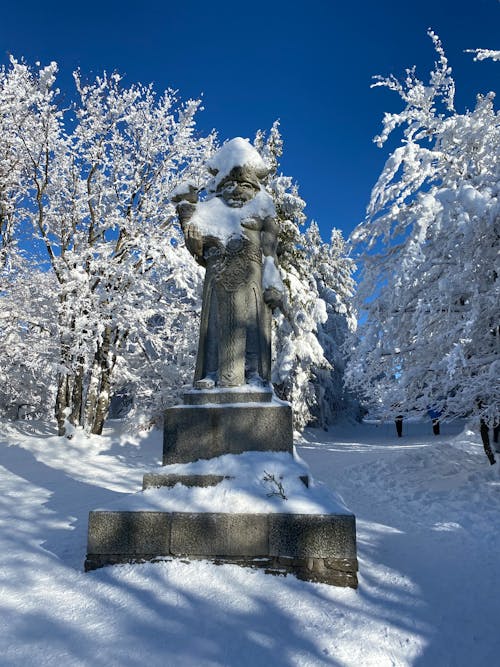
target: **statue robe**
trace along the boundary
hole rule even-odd
[[[263,301],[262,278],[261,220],[253,220],[249,226],[246,220],[243,236],[231,238],[226,244],[213,245],[204,251],[206,273],[204,285],[198,354],[194,381],[211,376],[220,387],[236,387],[258,378],[266,382],[270,382],[271,356],[271,310]]]

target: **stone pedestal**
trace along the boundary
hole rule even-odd
[[[184,404],[165,410],[164,430],[163,465],[175,463],[185,463],[199,459],[208,459],[227,454],[238,454],[248,451],[282,451],[292,453],[293,445],[292,410],[289,404],[273,399],[270,391],[261,391],[245,392],[241,390],[220,392],[206,391],[193,391],[184,395]]]
[[[306,467],[293,460],[292,410],[289,404],[279,401],[267,390],[238,388],[223,391],[195,390],[184,394],[184,404],[166,410],[164,433],[163,470],[145,475],[143,482],[144,496],[134,496],[118,509],[104,509],[90,513],[86,570],[119,563],[176,558],[207,559],[217,563],[234,563],[242,566],[263,568],[273,574],[293,574],[305,580],[341,586],[357,587],[356,531],[354,515],[310,485]],[[315,514],[286,512],[288,499],[284,497],[272,509],[254,510],[263,497],[278,495],[256,485],[245,512],[235,513],[226,503],[227,491],[223,491],[223,511],[213,509],[213,500],[200,512],[199,490],[223,484],[239,499],[249,496],[248,479],[254,475],[244,475],[242,459],[228,470],[217,456],[260,452],[259,462],[275,456],[286,472],[285,487],[294,489],[292,497],[304,500]],[[190,491],[182,491],[182,504],[172,508],[178,484]],[[177,511],[186,507],[192,487],[197,495],[190,511]],[[191,463],[200,460],[207,469],[202,474]]]

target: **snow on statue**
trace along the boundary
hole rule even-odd
[[[268,174],[268,169],[257,151],[243,138],[235,138],[224,145],[208,162],[208,169],[214,177],[213,188],[206,200],[198,202],[197,189],[190,183],[177,189],[171,200],[178,202],[177,208],[187,247],[198,263],[206,268],[199,343],[194,386],[200,389],[241,386],[246,384],[267,385],[271,378],[271,310],[280,305],[284,289],[278,269],[276,254],[278,227],[272,199],[262,186],[260,181]]]

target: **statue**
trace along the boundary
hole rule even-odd
[[[203,201],[199,201],[197,188],[189,183],[177,190],[171,198],[175,202],[188,249],[198,263],[206,268],[203,295],[199,345],[194,382],[194,388],[206,389],[252,385],[259,387],[269,386],[271,376],[271,310],[280,305],[283,293],[283,284],[278,270],[276,254],[278,228],[273,201],[260,182],[269,173],[261,157],[247,140],[236,138],[225,144],[208,163],[209,170],[214,177],[214,191]]]

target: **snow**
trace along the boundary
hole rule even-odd
[[[376,77],[376,84],[398,93],[404,109],[398,113],[384,114],[382,134],[375,140],[381,145],[399,135],[401,144],[391,153],[373,189],[365,220],[350,237],[361,268],[355,301],[363,326],[348,344],[351,349],[345,372],[348,389],[368,407],[390,406],[392,418],[405,406],[405,415],[425,415],[428,405],[436,406],[447,420],[469,415],[493,425],[500,420],[500,384],[493,368],[500,351],[495,326],[500,319],[498,270],[500,205],[498,193],[500,166],[500,115],[494,104],[494,94],[478,95],[474,109],[459,113],[452,108],[455,85],[441,42],[432,30],[428,31],[438,56],[427,85],[417,77],[415,68],[408,69],[403,79]]]
[[[186,179],[188,180],[183,181],[174,188],[170,193],[169,197],[171,200],[175,197],[184,195],[189,194],[191,190],[197,190],[197,185],[195,181],[191,179]]]
[[[474,60],[478,61],[487,59],[489,58],[493,60],[500,61],[500,51],[496,50],[486,49],[476,49],[472,50],[466,50],[466,52],[472,53],[476,53]]]
[[[263,258],[263,269],[262,286],[264,290],[272,288],[276,289],[280,293],[284,293],[284,285],[280,273],[273,256],[267,256]]]
[[[81,571],[85,553],[88,511],[140,490],[142,474],[157,466],[161,450],[161,433],[137,436],[120,431],[119,422],[100,439],[76,433],[72,441],[55,437],[52,428],[33,422],[18,422],[16,426],[0,425],[0,664],[9,667],[62,665],[66,666],[127,667],[171,665],[195,667],[277,665],[374,667],[389,665],[421,667],[495,665],[500,654],[500,634],[496,623],[500,615],[499,537],[500,481],[498,466],[488,466],[478,434],[462,424],[442,425],[442,436],[433,437],[430,422],[405,424],[404,438],[397,439],[393,424],[337,426],[328,431],[308,430],[296,445],[315,477],[337,491],[357,517],[360,581],[357,591],[267,575],[262,571],[198,562],[175,561],[110,567],[85,574]]]
[[[253,168],[257,172],[267,174],[268,170],[264,161],[257,150],[250,144],[248,140],[240,137],[236,137],[223,145],[207,163],[208,168],[215,174],[216,172],[215,187],[228,175],[234,167],[241,166],[248,166]]]
[[[217,197],[198,203],[195,211],[188,225],[188,229],[193,228],[202,235],[215,237],[225,244],[229,239],[241,237],[244,233],[245,220],[249,225],[253,219],[263,219],[269,216],[275,217],[275,211],[272,199],[264,190],[260,190],[252,199],[241,207],[232,208],[221,199]]]
[[[228,387],[214,387],[206,392],[210,394],[218,393],[222,394],[233,393],[240,393],[243,391],[246,393],[261,393],[267,391],[272,394],[272,390],[270,387],[266,388],[261,386],[246,384],[244,386]],[[183,393],[186,394],[199,395],[202,390],[192,388]],[[280,404],[288,404],[284,401],[281,401],[273,394],[272,399]]]
[[[259,380],[259,384],[247,384],[234,387],[216,387],[206,391],[214,394],[247,393],[256,393],[267,392],[266,388],[261,385]],[[251,405],[254,407],[265,407],[271,404],[278,405],[290,405],[290,403],[282,400],[273,394],[271,400],[262,402],[251,401]],[[230,409],[239,408],[243,406],[247,406],[249,402],[233,402],[224,404],[226,409]],[[213,403],[209,402],[203,403],[203,407],[211,407],[220,406],[220,402],[214,401]],[[189,410],[193,408],[193,405],[189,404],[182,404],[175,407],[178,409],[185,409]],[[188,392],[184,392],[185,394],[194,393],[201,390],[192,390]]]
[[[314,485],[311,489],[305,486],[300,477],[308,474],[308,468],[303,462],[299,462],[286,452],[249,452],[239,455],[225,455],[211,460],[185,464],[173,464],[152,471],[156,473],[185,475],[194,474],[213,474],[228,477],[217,485],[204,488],[188,487],[178,484],[173,487],[152,488],[103,507],[95,508],[100,510],[143,511],[241,513],[261,514],[266,513],[312,514],[319,515],[332,513],[341,514],[350,513],[341,500],[321,485]],[[276,495],[277,484],[265,480],[270,475],[282,484],[286,498]]]

